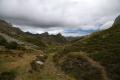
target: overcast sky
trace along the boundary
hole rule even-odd
[[[0,18],[3,19],[4,19],[11,23],[16,27],[18,27],[25,31],[28,31],[34,33],[42,33],[47,31],[52,34],[56,34],[59,32],[66,36],[79,36],[88,34],[97,30],[106,29],[110,27],[113,23],[115,18],[119,15],[120,11],[120,0],[0,0]]]

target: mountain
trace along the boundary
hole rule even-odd
[[[42,39],[40,40],[44,42],[48,45],[61,45],[66,43],[67,41],[67,40],[63,35],[62,37],[61,33],[59,33],[55,35],[51,35],[47,32],[45,32],[41,34],[34,34],[27,32],[26,33],[35,37],[39,39]]]
[[[5,22],[7,21],[1,20],[0,21],[0,33],[5,34],[9,36],[13,37],[18,40],[25,42],[27,42],[31,44],[33,44],[37,46],[39,46],[39,48],[44,49],[48,47],[49,46],[56,45],[54,46],[59,45],[66,43],[67,41],[65,37],[64,37],[60,34],[54,35],[50,35],[46,32],[41,34],[33,34],[28,32],[24,32],[22,31],[18,28],[14,27],[9,23]]]
[[[55,63],[60,66],[62,70],[67,74],[74,77],[78,80],[113,80],[120,80],[120,60],[120,16],[118,16],[115,21],[111,28],[110,28],[106,30],[96,32],[90,35],[78,40],[73,42],[73,43],[66,46],[63,50],[58,52],[54,57],[54,59]],[[81,67],[80,65],[81,63]],[[97,74],[96,72],[97,70]],[[101,79],[100,77],[101,75]],[[103,68],[100,68],[101,67]]]

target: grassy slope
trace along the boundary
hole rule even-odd
[[[55,66],[52,59],[53,55],[49,55],[48,59],[46,61],[43,69],[39,72],[33,71],[32,73],[28,71],[32,70],[31,69],[31,65],[29,64],[33,61],[31,60],[35,60],[37,55],[42,54],[39,52],[27,53],[23,54],[23,57],[20,57],[16,54],[15,54],[8,52],[7,53],[3,52],[4,53],[0,53],[0,73],[3,72],[5,72],[14,71],[17,77],[16,76],[16,80],[75,80],[65,75],[64,72],[63,72],[57,68]]]
[[[13,27],[13,26],[8,23],[4,21],[1,21],[0,19],[0,32],[10,36],[16,39],[26,42],[39,46],[42,50],[43,49],[48,46],[43,42],[42,42],[40,38],[38,39],[37,37],[27,34],[24,32],[23,32],[18,28]]]
[[[106,72],[103,66],[102,66],[97,62],[93,60],[86,55],[82,52],[73,52],[68,54],[67,54],[66,58],[63,59],[61,64],[62,70],[64,70],[66,74],[70,74],[68,75],[75,77],[76,79],[77,80],[109,80],[109,79],[106,74]]]
[[[14,54],[10,52],[2,52],[4,53],[0,53],[0,64],[1,62],[0,67],[0,72],[4,72],[15,71],[18,79],[17,80],[21,79],[24,80],[26,79],[23,79],[27,77],[28,79],[28,76],[26,76],[30,73],[28,72],[30,68],[30,64],[32,61],[33,60],[37,57],[35,56],[39,54],[38,52],[38,54],[34,53],[24,53],[22,57],[19,57],[18,54]]]
[[[70,53],[71,52],[77,52],[82,51],[88,53],[88,56],[95,60],[96,61],[97,61],[103,66],[106,68],[107,74],[108,75],[110,79],[115,80],[120,80],[120,71],[119,66],[120,68],[120,61],[119,63],[120,59],[120,24],[117,24],[113,25],[110,29],[98,32],[93,34],[82,40],[79,40],[72,44],[67,46],[66,47],[65,49],[59,52],[60,53],[55,56],[56,58],[54,59],[59,61],[61,57],[62,57]]]

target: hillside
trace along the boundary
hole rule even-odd
[[[80,75],[83,76],[82,80],[97,80],[99,79],[94,79],[96,77],[100,79],[101,80],[105,80],[100,78],[96,76],[98,75],[94,76],[93,75],[93,79],[90,78],[87,79],[83,77],[85,76],[81,74],[80,73],[79,71],[83,70],[83,72],[87,73],[84,75],[87,77],[91,76],[89,75],[87,76],[86,74],[90,74],[89,73],[89,71],[87,72],[84,71],[84,68],[86,69],[87,65],[86,67],[81,66],[83,67],[83,68],[72,65],[73,63],[77,65],[77,62],[82,61],[81,58],[83,57],[80,57],[77,59],[78,56],[75,57],[70,59],[70,57],[68,55],[74,56],[74,53],[72,52],[78,52],[80,55],[81,51],[86,55],[88,56],[93,60],[99,63],[101,63],[99,64],[105,68],[105,70],[106,74],[110,80],[120,80],[120,68],[119,70],[120,65],[119,61],[120,61],[120,30],[120,16],[118,17],[117,17],[114,23],[110,29],[109,27],[109,29],[97,32],[85,37],[85,38],[78,40],[73,43],[68,45],[61,51],[60,51],[54,56],[56,64],[61,66],[66,73],[73,76],[78,80],[80,80]],[[71,64],[72,66],[72,71],[71,68],[69,66],[67,67],[64,66],[69,64],[69,65]],[[74,69],[78,71],[78,73],[75,73]],[[89,68],[91,66],[89,65],[88,65]],[[67,62],[70,61],[70,63]],[[93,74],[95,73],[90,73]],[[83,61],[82,63],[84,63]],[[76,60],[73,60],[74,59]]]
[[[62,71],[57,69],[54,64],[52,58],[52,52],[58,51],[57,50],[58,48],[67,42],[66,38],[59,33],[60,34],[54,35],[50,35],[46,32],[41,34],[33,34],[28,32],[24,32],[22,31],[18,28],[13,27],[13,26],[5,21],[1,20],[0,21],[0,80],[62,80],[74,80],[63,73]]]
[[[33,34],[28,32],[24,32],[22,31],[18,28],[14,27],[9,23],[5,22],[7,21],[1,20],[0,21],[0,33],[3,33],[12,37],[14,37],[14,38],[24,42],[26,42],[39,46],[40,49],[44,49],[48,47],[49,46],[54,46],[63,44],[67,42],[66,38],[61,35],[62,34],[52,35],[47,34],[49,33],[37,34]]]
[[[64,72],[59,69],[56,68],[53,62],[53,54],[55,53],[51,53],[47,54],[42,51],[38,49],[31,48],[31,50],[30,50],[27,48],[26,47],[24,51],[22,48],[21,50],[19,46],[23,46],[23,42],[22,45],[21,45],[19,41],[9,36],[1,34],[0,37],[0,80],[75,80],[70,77],[64,74]],[[10,45],[11,41],[14,41],[15,45],[13,43],[11,44]],[[9,47],[5,47],[7,46],[9,45]],[[26,42],[25,45],[27,44]],[[30,48],[30,45],[29,46]]]

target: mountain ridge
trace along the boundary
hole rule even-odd
[[[48,32],[46,36],[46,32],[41,34],[33,34],[29,32],[24,32],[18,28],[14,27],[10,24],[3,20],[0,20],[0,32],[6,34],[19,40],[34,44],[35,45],[39,46],[42,50],[43,49],[50,45],[50,46],[53,45],[59,45],[63,44],[67,42],[66,38],[60,34],[54,35],[49,35]]]

